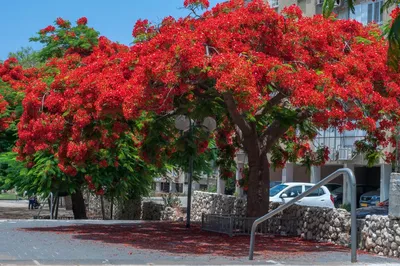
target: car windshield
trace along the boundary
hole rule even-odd
[[[332,192],[331,190],[331,194],[338,194],[343,193],[343,187],[338,187],[340,188],[334,189]]]
[[[280,184],[276,186],[274,186],[274,187],[270,189],[270,196],[272,197],[276,195],[280,192],[287,187],[288,187],[288,185]]]

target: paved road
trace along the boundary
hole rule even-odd
[[[231,265],[235,264],[246,265],[250,264],[246,257],[229,257],[200,255],[191,255],[175,253],[168,253],[152,250],[136,249],[125,244],[113,243],[75,238],[71,235],[45,231],[58,225],[64,228],[71,225],[88,224],[94,225],[127,224],[137,227],[140,222],[106,221],[57,221],[11,220],[0,220],[0,265],[73,265],[77,264],[84,265],[125,265],[129,264],[142,265],[181,265],[185,264],[198,265]],[[254,260],[252,264],[263,265],[356,265],[349,263],[350,255],[346,252],[314,252],[305,254],[296,254],[296,250],[283,256],[274,255],[266,260]],[[386,258],[369,255],[360,255],[358,265],[400,265],[400,259]],[[21,228],[39,228],[45,229],[43,231],[21,230]],[[153,239],[161,245],[168,245],[160,239]]]

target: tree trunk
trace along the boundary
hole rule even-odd
[[[269,184],[270,180],[269,165],[266,155],[259,155],[259,150],[255,147],[248,152],[249,160],[249,178],[247,198],[247,217],[259,217],[269,212]]]
[[[75,193],[71,195],[72,203],[72,208],[74,215],[74,219],[87,219],[86,209],[82,192],[80,189],[77,189]]]
[[[282,125],[278,119],[274,121],[259,135],[257,131],[257,122],[251,121],[247,121],[245,117],[240,111],[233,96],[230,92],[223,93],[223,98],[230,116],[236,127],[235,128],[237,134],[242,141],[244,148],[247,153],[249,162],[249,177],[247,199],[247,217],[259,217],[265,214],[269,211],[269,183],[270,179],[269,168],[269,164],[267,154],[279,138],[287,131],[288,127],[287,125]],[[271,108],[280,102],[286,95],[280,94],[276,96],[269,103],[260,110],[260,114],[261,116]]]

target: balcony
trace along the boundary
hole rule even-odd
[[[324,131],[320,131],[318,135],[314,141],[314,147],[323,146],[327,146],[330,152],[329,157],[329,161],[350,161],[354,160],[357,155],[356,152],[355,143],[356,141],[364,139],[365,135],[366,135],[364,131],[359,130],[347,131],[340,133],[336,129],[331,129]]]
[[[271,8],[278,8],[279,6],[279,0],[269,0],[269,4]]]

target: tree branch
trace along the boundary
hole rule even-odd
[[[263,116],[275,106],[279,104],[279,103],[287,96],[280,92],[278,92],[278,94],[272,98],[267,102],[265,106],[258,111],[257,111],[255,115],[256,119],[257,119]]]
[[[224,100],[227,106],[228,111],[233,121],[239,128],[243,134],[244,135],[250,135],[252,131],[250,126],[243,116],[240,114],[238,110],[234,99],[231,93],[227,92],[226,91],[223,95]]]
[[[275,120],[265,131],[261,136],[260,139],[262,143],[262,145],[261,154],[266,153],[268,153],[272,147],[283,134],[288,130],[291,125],[287,124],[281,124],[280,120]],[[297,118],[294,122],[297,123],[295,124],[300,123],[310,117],[311,117],[311,113],[307,110],[300,111],[299,109],[299,114]]]
[[[289,129],[290,125],[282,125],[280,121],[276,120],[266,129],[264,133],[261,138],[262,142],[262,145],[261,154],[268,153],[268,152],[280,137]]]

